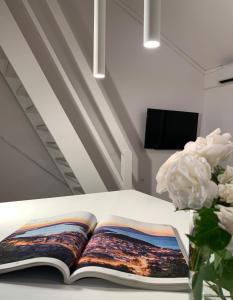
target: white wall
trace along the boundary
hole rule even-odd
[[[204,117],[205,115],[204,124],[205,124],[204,133],[206,134],[219,127],[221,128],[223,132],[228,131],[233,135],[233,85],[228,85],[224,87],[218,87],[211,89],[205,91],[204,104],[205,102],[204,111]]]
[[[144,142],[144,138],[146,115],[146,108],[153,108],[177,110],[198,112],[202,113],[203,103],[203,86],[204,76],[175,51],[162,42],[161,47],[155,50],[148,50],[143,48],[142,44],[143,30],[142,25],[117,6],[113,0],[112,8],[108,11],[109,26],[107,32],[107,65],[110,73],[130,118],[133,123],[142,143]],[[172,151],[156,150],[148,150],[147,153],[151,160],[151,176],[152,194],[155,194],[155,176],[159,167],[167,157],[171,155]]]
[[[232,116],[233,110],[233,83],[220,84],[217,79],[217,69],[206,73],[205,79],[204,104],[204,116],[203,129],[203,133],[206,134],[215,129],[219,127],[224,131],[229,131],[233,135],[233,120]]]
[[[0,75],[0,136],[3,137],[13,145],[25,153],[43,167],[55,176],[49,174],[5,142],[0,137],[0,202],[56,196],[63,195],[69,195],[70,192],[67,186],[53,176],[61,178],[56,167],[53,163],[45,149],[24,114],[1,74]]]
[[[223,132],[229,132],[233,135],[233,84],[229,84],[221,85],[217,82],[216,77],[216,71],[207,74],[205,78],[204,106],[203,134],[207,134],[217,128],[221,128]]]

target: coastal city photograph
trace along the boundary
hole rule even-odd
[[[85,246],[90,236],[91,232],[90,228],[91,224],[89,218],[82,214],[79,216],[65,216],[57,219],[36,221],[25,225],[8,237],[3,240],[0,244],[0,264],[4,264],[33,258],[44,257],[55,258],[60,260],[66,264],[70,268],[72,268],[76,260],[80,257]]]
[[[188,267],[177,241],[173,228],[169,226],[159,226],[154,230],[146,228],[138,228],[134,226],[125,226],[119,222],[107,222],[106,224],[102,224],[97,227],[86,248],[81,258],[78,262],[78,268],[89,266],[95,266],[107,268],[142,276],[150,277],[171,278],[188,276]]]

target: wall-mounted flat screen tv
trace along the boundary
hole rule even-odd
[[[147,111],[146,129],[145,136],[145,142],[144,147],[148,149],[182,149],[187,142],[196,140],[197,135],[198,117],[198,113],[191,112],[177,111],[154,109],[148,108]]]

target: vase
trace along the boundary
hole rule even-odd
[[[222,295],[219,295],[218,292],[214,291],[209,285],[214,283],[204,281],[203,284],[203,300],[218,300],[223,299],[230,300],[232,299],[229,293],[229,292],[222,288]]]
[[[190,300],[233,300],[233,296],[228,291],[224,289],[220,282],[221,282],[221,277],[219,280],[211,281],[212,276],[211,272],[211,268],[206,272],[208,268],[213,262],[213,258],[211,254],[208,249],[203,247],[199,248],[194,245],[190,246],[189,264],[190,270],[190,276],[191,294]]]
[[[206,281],[204,280],[200,282],[198,287],[199,290],[200,291],[194,290],[198,288],[197,287],[192,287],[191,295],[190,300],[232,300],[231,296],[230,296],[229,292],[220,287],[221,289],[216,290],[216,285],[212,282]]]

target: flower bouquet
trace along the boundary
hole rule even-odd
[[[233,151],[233,144],[229,133],[221,134],[221,130],[217,129],[205,138],[198,137],[196,141],[186,144],[183,151],[176,152],[163,164],[159,170],[156,178],[157,182],[157,193],[167,192],[177,210],[192,210],[193,214],[193,228],[188,236],[190,241],[190,253],[189,264],[192,281],[192,296],[194,300],[199,300],[204,298],[203,286],[208,286],[208,289],[214,292],[219,299],[233,299],[233,167],[229,166],[223,166],[222,162],[227,159]]]

